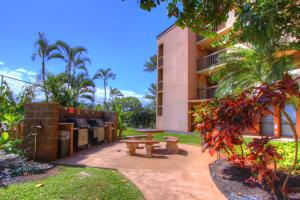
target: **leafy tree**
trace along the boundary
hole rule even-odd
[[[81,46],[72,47],[65,42],[60,40],[56,42],[56,44],[61,53],[61,58],[65,61],[66,65],[66,71],[65,69],[68,78],[67,80],[68,88],[72,87],[71,86],[72,82],[76,80],[76,70],[81,70],[87,74],[87,70],[86,66],[89,62],[90,64],[90,60],[87,56],[83,55],[87,53],[87,49]]]
[[[212,80],[218,83],[219,87],[217,90],[217,95],[220,97],[228,95],[241,93],[244,90],[258,85],[264,83],[271,83],[278,80],[282,79],[285,73],[295,68],[295,65],[290,57],[291,56],[283,56],[279,57],[273,54],[265,54],[263,49],[259,49],[251,47],[246,48],[238,47],[234,47],[229,49],[226,53],[221,54],[219,57],[219,66],[216,70],[212,72]]]
[[[147,61],[144,65],[144,71],[148,72],[152,72],[156,71],[157,67],[157,56],[156,54],[152,56],[151,56],[149,60],[150,61]]]
[[[46,37],[44,33],[39,32],[38,34],[38,38],[35,43],[35,47],[36,49],[34,53],[32,55],[33,62],[38,55],[39,58],[40,56],[42,69],[41,68],[42,74],[43,88],[45,95],[46,100],[48,103],[48,93],[46,85],[46,62],[54,58],[61,58],[61,56],[57,51],[57,45],[55,44],[49,44],[49,42]]]
[[[134,97],[124,97],[122,98],[116,98],[115,101],[117,104],[121,105],[122,111],[125,112],[133,112],[138,110],[142,108],[142,104],[138,98]]]
[[[124,117],[123,120],[125,124],[131,125],[131,118],[134,113],[140,111],[138,110],[142,109],[142,104],[138,98],[134,97],[125,97],[121,98],[116,98],[113,102],[113,104],[117,104],[121,108],[123,113],[124,113]]]
[[[120,90],[119,89],[110,87],[110,101],[112,101],[116,98],[119,98],[124,96]]]
[[[167,12],[169,17],[174,17],[177,19],[176,24],[182,27],[188,27],[195,32],[203,34],[212,33],[213,27],[220,25],[222,23],[227,21],[229,12],[233,10],[235,13],[236,20],[230,33],[226,36],[229,41],[240,42],[248,42],[256,46],[262,47],[268,44],[270,49],[281,46],[282,39],[287,37],[294,38],[294,40],[290,40],[288,45],[283,46],[287,48],[299,48],[299,17],[300,7],[298,1],[290,0],[259,0],[255,1],[241,0],[217,0],[209,1],[197,0],[191,1],[175,0],[139,0],[141,8],[149,11],[164,2],[168,3]]]
[[[150,105],[146,106],[145,106],[138,110],[132,113],[130,120],[130,125],[134,127],[138,127],[147,128],[151,127],[151,128],[155,127],[156,117],[156,110]]]
[[[108,69],[99,69],[96,73],[93,78],[93,80],[100,79],[103,81],[104,91],[104,103],[106,103],[106,97],[108,82],[109,79],[114,80],[116,78],[116,74],[113,73],[110,68],[106,68]]]

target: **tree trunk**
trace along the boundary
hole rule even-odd
[[[71,81],[71,68],[69,64],[68,69],[68,89],[70,89]]]
[[[287,187],[287,184],[292,172],[294,171],[297,163],[298,157],[298,137],[296,129],[289,115],[283,109],[281,110],[287,120],[288,123],[291,129],[292,129],[293,135],[294,140],[295,144],[294,160],[293,164],[290,169],[286,178],[284,181],[282,188],[282,191],[286,191]]]
[[[45,75],[46,71],[45,66],[45,61],[43,56],[42,61],[42,77],[44,93],[45,93],[46,102],[48,102],[48,94],[46,84],[46,79]]]
[[[106,81],[104,79],[104,103],[106,103],[106,89],[107,85],[106,87]]]

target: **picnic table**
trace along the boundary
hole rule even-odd
[[[139,144],[145,144],[146,148],[146,153],[145,157],[150,158],[152,157],[152,150],[153,150],[152,146],[155,144],[159,144],[159,141],[153,140],[121,140],[121,142],[126,143],[127,146],[129,150],[129,155],[134,156],[137,148],[138,143]]]
[[[153,136],[153,134],[157,133],[161,133],[165,131],[164,130],[158,129],[136,129],[136,132],[143,133],[147,135],[147,139],[150,140],[152,140]]]

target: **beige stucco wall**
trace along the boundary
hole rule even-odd
[[[188,59],[188,48],[189,38],[188,40],[189,30],[187,29],[182,30],[182,29],[178,27],[173,27],[169,32],[158,39],[158,46],[162,44],[164,49],[163,62],[163,112],[162,116],[158,116],[156,124],[158,128],[166,130],[179,131],[188,131],[188,73],[187,67],[189,62]]]
[[[182,29],[178,27],[173,27],[165,34],[158,39],[158,46],[162,44],[164,49],[163,64],[163,116],[157,116],[156,124],[157,128],[175,131],[183,131],[185,132],[190,131],[190,121],[191,121],[189,112],[190,110],[189,100],[196,99],[198,83],[197,79],[197,60],[201,54],[196,44],[196,34],[187,29]]]

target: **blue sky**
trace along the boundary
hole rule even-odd
[[[63,40],[72,45],[82,45],[88,49],[88,54],[92,61],[91,65],[87,67],[92,76],[98,68],[106,68],[110,67],[117,75],[117,79],[109,83],[111,86],[121,89],[128,95],[143,96],[150,83],[156,80],[155,74],[143,72],[143,66],[150,56],[156,53],[156,37],[159,33],[172,24],[174,20],[169,19],[166,14],[166,4],[150,12],[145,11],[140,9],[136,0],[107,0],[109,1],[98,0],[0,0],[0,6],[1,10],[0,15],[1,20],[0,43],[0,73],[20,78],[27,80],[31,80],[34,73],[40,72],[40,63],[31,61],[31,56],[34,49],[34,41],[36,40],[38,31],[44,32],[50,42],[54,42],[59,39]],[[50,62],[46,65],[49,72],[58,73],[64,70],[64,64],[61,62]],[[97,81],[97,87],[102,88],[101,82]]]

